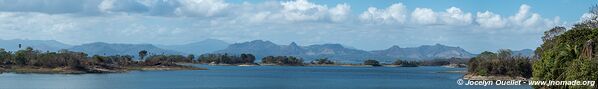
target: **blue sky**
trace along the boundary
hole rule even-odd
[[[451,46],[458,46],[474,53],[489,50],[493,51],[503,48],[516,49],[533,49],[541,43],[540,38],[543,32],[554,26],[569,26],[579,21],[592,5],[597,4],[598,1],[584,0],[550,0],[546,1],[532,0],[437,0],[377,0],[373,1],[359,0],[286,0],[282,1],[266,0],[254,0],[250,1],[240,0],[41,0],[37,1],[27,0],[0,0],[0,31],[2,39],[22,39],[55,40],[70,44],[82,44],[92,42],[133,43],[172,44],[184,44],[209,39],[218,39],[233,43],[260,39],[267,40],[280,44],[288,44],[295,41],[300,45],[305,45],[329,43],[339,43],[349,47],[368,50],[374,50],[385,49],[395,45],[402,47],[412,47],[439,43]]]

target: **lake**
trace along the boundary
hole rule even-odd
[[[501,89],[505,88],[514,89],[528,89],[532,87],[528,86],[469,86],[459,85],[455,82],[464,74],[454,73],[441,73],[445,71],[466,70],[462,68],[427,67],[429,66],[411,68],[405,67],[351,67],[329,66],[251,66],[247,67],[231,66],[219,66],[195,65],[194,66],[209,68],[209,70],[169,71],[133,71],[125,73],[97,74],[80,74],[76,75],[68,74],[24,74],[6,73],[0,74],[0,89],[199,89],[236,89],[240,88],[247,89],[462,89],[466,88],[475,89],[483,88],[494,89]]]

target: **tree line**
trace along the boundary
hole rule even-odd
[[[573,80],[594,81],[598,81],[598,44],[595,42],[598,42],[598,5],[591,7],[589,12],[592,16],[568,29],[564,27],[556,27],[544,32],[544,36],[542,37],[543,43],[540,47],[537,48],[535,53],[537,58],[534,62],[533,67],[533,80],[565,80],[569,81]],[[582,89],[597,88],[594,86],[534,86],[534,88],[558,88],[562,89],[567,88],[577,88]]]
[[[532,68],[531,62],[529,57],[527,57],[519,55],[512,55],[512,51],[507,49],[502,49],[495,53],[486,51],[471,59],[470,60],[468,64],[468,71],[470,74],[484,76],[490,76],[488,75],[497,76],[506,76],[519,77],[530,78],[532,74],[531,66]]]
[[[65,68],[84,71],[93,72],[91,70],[99,68],[106,69],[126,69],[127,67],[138,66],[179,66],[174,63],[185,62],[193,62],[193,55],[186,57],[179,55],[152,55],[147,58],[141,59],[146,56],[143,52],[144,50],[140,51],[140,60],[138,61],[133,60],[133,56],[127,55],[116,55],[106,56],[94,55],[90,57],[87,53],[81,52],[76,52],[63,49],[56,52],[51,52],[49,51],[43,52],[39,50],[35,50],[31,47],[27,47],[27,48],[13,52],[0,48],[0,68],[8,69],[15,68],[31,67],[36,68]]]
[[[256,64],[254,63],[255,59],[255,56],[251,54],[240,54],[240,56],[231,55],[224,53],[226,54],[204,54],[200,55],[199,59],[199,63],[204,63],[221,64]]]

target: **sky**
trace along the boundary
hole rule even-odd
[[[555,26],[562,26],[569,27],[583,19],[590,7],[598,3],[598,1],[590,0],[474,0],[286,0],[282,1],[268,0],[122,0],[0,0],[0,39],[54,40],[73,45],[95,42],[126,43],[144,43],[170,45],[191,43],[207,39],[217,39],[232,43],[244,42],[254,40],[268,40],[278,44],[288,44],[295,42],[300,45],[306,45],[330,43],[338,43],[348,47],[367,50],[379,50],[388,48],[394,45],[401,47],[416,47],[422,45],[444,44],[450,46],[457,46],[473,53],[478,53],[482,51],[493,51],[505,48],[516,50],[525,49],[534,49],[540,45],[543,32]]]

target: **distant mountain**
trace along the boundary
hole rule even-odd
[[[187,44],[179,45],[157,45],[157,47],[165,49],[178,51],[181,52],[188,54],[193,54],[197,55],[207,53],[213,52],[219,50],[225,49],[228,45],[231,45],[228,43],[220,40],[212,39],[208,39],[201,41]]]
[[[384,60],[391,60],[392,58],[390,57],[375,55],[367,51],[359,50],[355,49],[347,48],[339,44],[327,44],[304,46],[300,46],[295,43],[294,42],[288,45],[278,45],[273,43],[269,41],[257,40],[248,42],[231,44],[225,49],[214,52],[217,53],[226,53],[233,54],[250,53],[256,55],[257,58],[260,59],[265,56],[296,56],[304,58],[304,60],[309,61],[318,58],[328,58],[332,60],[352,63],[355,62],[361,62],[361,61],[369,58],[373,59]]]
[[[439,44],[435,44],[437,45],[424,45],[417,47],[412,47],[402,48],[398,46],[393,46],[387,49],[384,50],[370,51],[375,54],[380,55],[388,56],[407,60],[422,59],[426,59],[445,58],[449,58],[453,57],[460,58],[470,58],[475,56],[476,55],[470,53],[459,47],[452,47]]]
[[[162,49],[150,44],[115,44],[100,42],[94,42],[96,43],[91,43],[74,46],[68,50],[83,52],[84,52],[91,56],[92,55],[125,55],[138,56],[139,51],[144,50],[148,51],[148,54],[183,54],[183,53],[175,51]]]
[[[512,55],[518,55],[530,57],[534,56],[534,50],[530,49],[524,49],[520,50],[512,51]]]
[[[21,45],[21,49],[23,49],[27,47],[31,47],[38,50],[45,51],[56,51],[61,49],[65,49],[70,47],[71,46],[54,40],[26,40],[18,39],[14,39],[12,40],[0,40],[0,48],[3,48],[7,50],[8,51],[13,51],[20,50],[18,46],[20,43]]]

